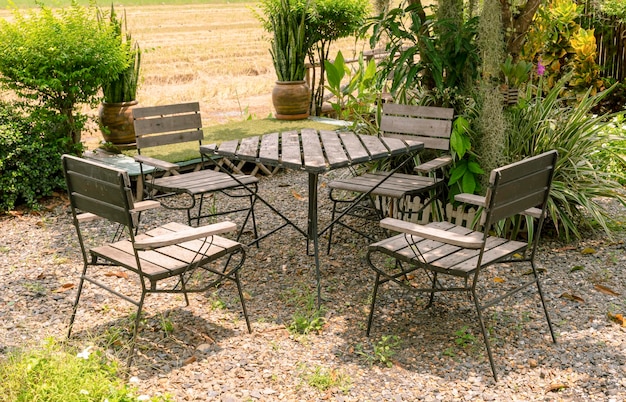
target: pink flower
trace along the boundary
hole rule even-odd
[[[543,76],[545,72],[545,66],[542,64],[541,59],[542,58],[539,58],[537,66],[537,72],[538,76]]]

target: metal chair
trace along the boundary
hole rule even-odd
[[[110,167],[90,160],[64,155],[62,159],[74,224],[80,245],[84,264],[69,325],[68,336],[70,338],[85,281],[95,285],[137,306],[128,361],[128,367],[132,362],[144,301],[148,293],[183,293],[187,305],[189,305],[188,293],[205,291],[227,280],[236,283],[248,331],[252,331],[246,310],[239,272],[245,260],[245,251],[241,243],[217,235],[236,230],[236,225],[231,222],[222,222],[200,227],[192,227],[178,223],[168,223],[139,235],[135,234],[139,212],[134,209],[131,185],[127,172]],[[88,249],[83,232],[84,214],[88,214],[89,220],[96,216],[122,226],[128,238]],[[130,295],[112,287],[98,278],[98,268],[116,266],[136,275],[140,295]],[[193,274],[195,280],[189,281]],[[202,281],[198,280],[201,273]]]
[[[460,194],[458,200],[483,207],[481,217],[482,231],[475,231],[446,222],[435,222],[424,226],[391,218],[384,218],[380,223],[382,227],[400,234],[370,245],[367,256],[368,265],[375,271],[376,276],[367,328],[368,337],[372,326],[378,289],[384,283],[394,283],[416,291],[430,294],[428,306],[432,304],[436,292],[467,292],[474,303],[494,378],[497,382],[497,373],[483,316],[486,309],[532,285],[536,285],[553,342],[556,341],[543,294],[535,262],[535,257],[542,227],[546,214],[546,208],[557,157],[557,151],[552,151],[493,170],[490,177],[489,187],[485,197]],[[532,270],[531,280],[523,280],[524,274],[518,270],[509,272],[518,274],[505,279],[511,287],[498,296],[482,302],[477,290],[481,271],[491,265],[504,262],[512,264],[529,263]],[[523,241],[497,234],[499,222],[521,214],[535,221],[529,226],[528,239]],[[415,279],[414,271],[425,273],[425,283],[412,283]],[[395,266],[385,261],[390,256],[396,261]],[[446,283],[442,283],[440,276],[446,277]],[[518,282],[514,288],[512,282]]]
[[[414,170],[417,174],[394,173],[388,178],[389,173],[383,171],[363,174],[352,177],[333,180],[328,185],[330,198],[333,203],[332,220],[339,214],[339,218],[335,223],[371,240],[375,240],[371,235],[348,224],[341,216],[346,215],[371,221],[377,221],[387,216],[396,216],[400,219],[410,218],[414,215],[419,217],[428,206],[438,207],[434,201],[439,199],[444,205],[445,181],[443,169],[453,161],[449,152],[454,110],[449,108],[431,107],[385,103],[383,107],[380,125],[381,136],[419,141],[423,142],[426,153],[434,154],[432,158],[417,165]],[[349,205],[361,194],[372,190],[366,204],[349,211],[345,205]],[[331,248],[334,224],[329,231],[328,253]],[[412,209],[416,197],[420,198],[420,207]],[[441,215],[445,216],[445,209]]]
[[[188,223],[199,225],[201,219],[240,212],[246,212],[246,217],[237,238],[239,239],[249,219],[252,218],[254,238],[258,238],[254,209],[258,178],[249,175],[239,174],[235,176],[237,180],[225,173],[204,167],[214,162],[200,153],[199,148],[203,138],[202,123],[198,102],[137,108],[133,109],[134,125],[138,155],[134,159],[140,163],[142,185],[149,197],[158,197],[165,208],[187,210]],[[185,173],[181,165],[164,161],[157,157],[161,151],[159,147],[172,145],[181,146],[187,145],[188,149],[178,150],[178,152],[193,152],[199,160],[194,171]],[[210,207],[207,213],[203,213],[203,205],[206,197],[218,193],[234,198],[248,198],[249,205],[245,207],[237,207],[220,211]],[[188,201],[181,205],[162,197],[182,194],[189,197]],[[143,164],[154,167],[158,171],[144,174]]]

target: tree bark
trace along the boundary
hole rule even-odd
[[[543,0],[527,0],[526,3],[518,7],[518,14],[512,15],[510,0],[500,0],[502,11],[503,28],[506,36],[507,53],[511,55],[514,62],[518,59],[520,54],[528,31],[538,8],[542,4]]]

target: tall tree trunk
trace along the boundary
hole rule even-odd
[[[528,31],[538,8],[542,4],[543,0],[527,0],[526,3],[517,7],[518,13],[514,17],[511,8],[511,0],[500,0],[502,11],[502,21],[505,34],[506,48],[506,52],[512,56],[514,62],[518,60],[520,54]]]

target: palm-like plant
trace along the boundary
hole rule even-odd
[[[548,209],[550,219],[558,232],[568,240],[581,237],[581,229],[599,225],[607,235],[611,234],[610,223],[613,218],[599,201],[599,197],[613,198],[626,206],[626,199],[619,190],[624,179],[624,174],[610,166],[617,164],[626,167],[625,163],[621,156],[622,152],[609,145],[614,141],[610,127],[614,114],[596,116],[592,115],[592,109],[609,94],[613,87],[591,96],[591,90],[574,106],[565,102],[560,96],[568,77],[564,78],[544,95],[540,86],[535,89],[537,94],[532,95],[533,89],[529,86],[526,99],[517,106],[508,110],[510,132],[507,157],[512,161],[539,154],[550,149],[556,149],[559,153]]]
[[[277,76],[279,81],[300,81],[304,79],[306,71],[305,64],[305,59],[310,46],[306,31],[306,14],[307,6],[301,7],[292,6],[289,0],[281,0],[273,5],[271,0],[266,3],[267,26],[273,34],[270,51]]]
[[[111,26],[115,35],[119,38],[120,44],[127,54],[128,62],[128,67],[110,81],[103,83],[102,88],[105,103],[113,103],[129,102],[136,99],[141,62],[141,50],[137,42],[133,42],[132,37],[126,26],[126,15],[124,11],[124,18],[118,18],[112,4],[108,18],[108,22]]]

